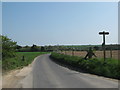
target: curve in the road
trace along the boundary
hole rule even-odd
[[[78,72],[71,70],[68,69],[57,64],[52,61],[49,57],[50,54],[46,54],[44,55],[38,56],[35,61],[33,67],[33,72],[32,70],[33,76],[33,88],[118,88],[118,82],[116,81],[110,80],[105,78],[87,74]]]

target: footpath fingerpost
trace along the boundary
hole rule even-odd
[[[104,62],[106,58],[105,47],[105,35],[108,35],[110,33],[108,32],[102,31],[104,32],[99,32],[100,35],[103,35],[103,41],[102,46],[103,50],[104,60]]]

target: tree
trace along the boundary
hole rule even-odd
[[[22,47],[23,46],[17,45],[16,44],[16,49],[21,49]]]
[[[29,48],[29,46],[27,45],[23,48]]]
[[[42,45],[41,47],[41,51],[44,52],[45,50],[45,49]]]
[[[31,46],[31,51],[34,52],[34,51],[38,51],[38,50],[37,46],[33,44],[32,48]]]
[[[0,36],[2,39],[2,58],[5,59],[3,58],[14,57],[15,56],[16,44],[18,42],[15,42],[10,39],[6,36],[4,36],[0,35]]]
[[[94,46],[95,51],[96,50],[99,50],[99,47],[98,46]]]

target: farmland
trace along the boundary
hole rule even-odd
[[[85,51],[63,51],[60,53],[68,55],[72,55],[76,56],[85,57],[85,55],[88,53]],[[112,53],[110,50],[106,50],[106,58],[111,58],[112,57],[114,59],[118,59],[116,60],[120,59],[118,57],[119,54],[118,54],[120,51],[120,50],[112,50]],[[94,51],[94,52],[98,59],[99,58],[103,58],[103,51]]]

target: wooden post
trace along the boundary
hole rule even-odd
[[[72,56],[74,56],[74,50],[72,50]]]
[[[104,62],[106,58],[105,47],[105,34],[103,32],[103,44],[104,56]]]
[[[66,54],[66,49],[65,51],[65,56]]]
[[[23,55],[22,57],[22,61],[25,61],[25,57]]]
[[[104,32],[99,32],[100,35],[103,35],[103,43],[102,44],[104,57],[104,62],[106,58],[105,47],[105,35],[108,35],[110,33],[108,32],[102,31]]]
[[[110,50],[110,58],[112,58],[112,47]]]

